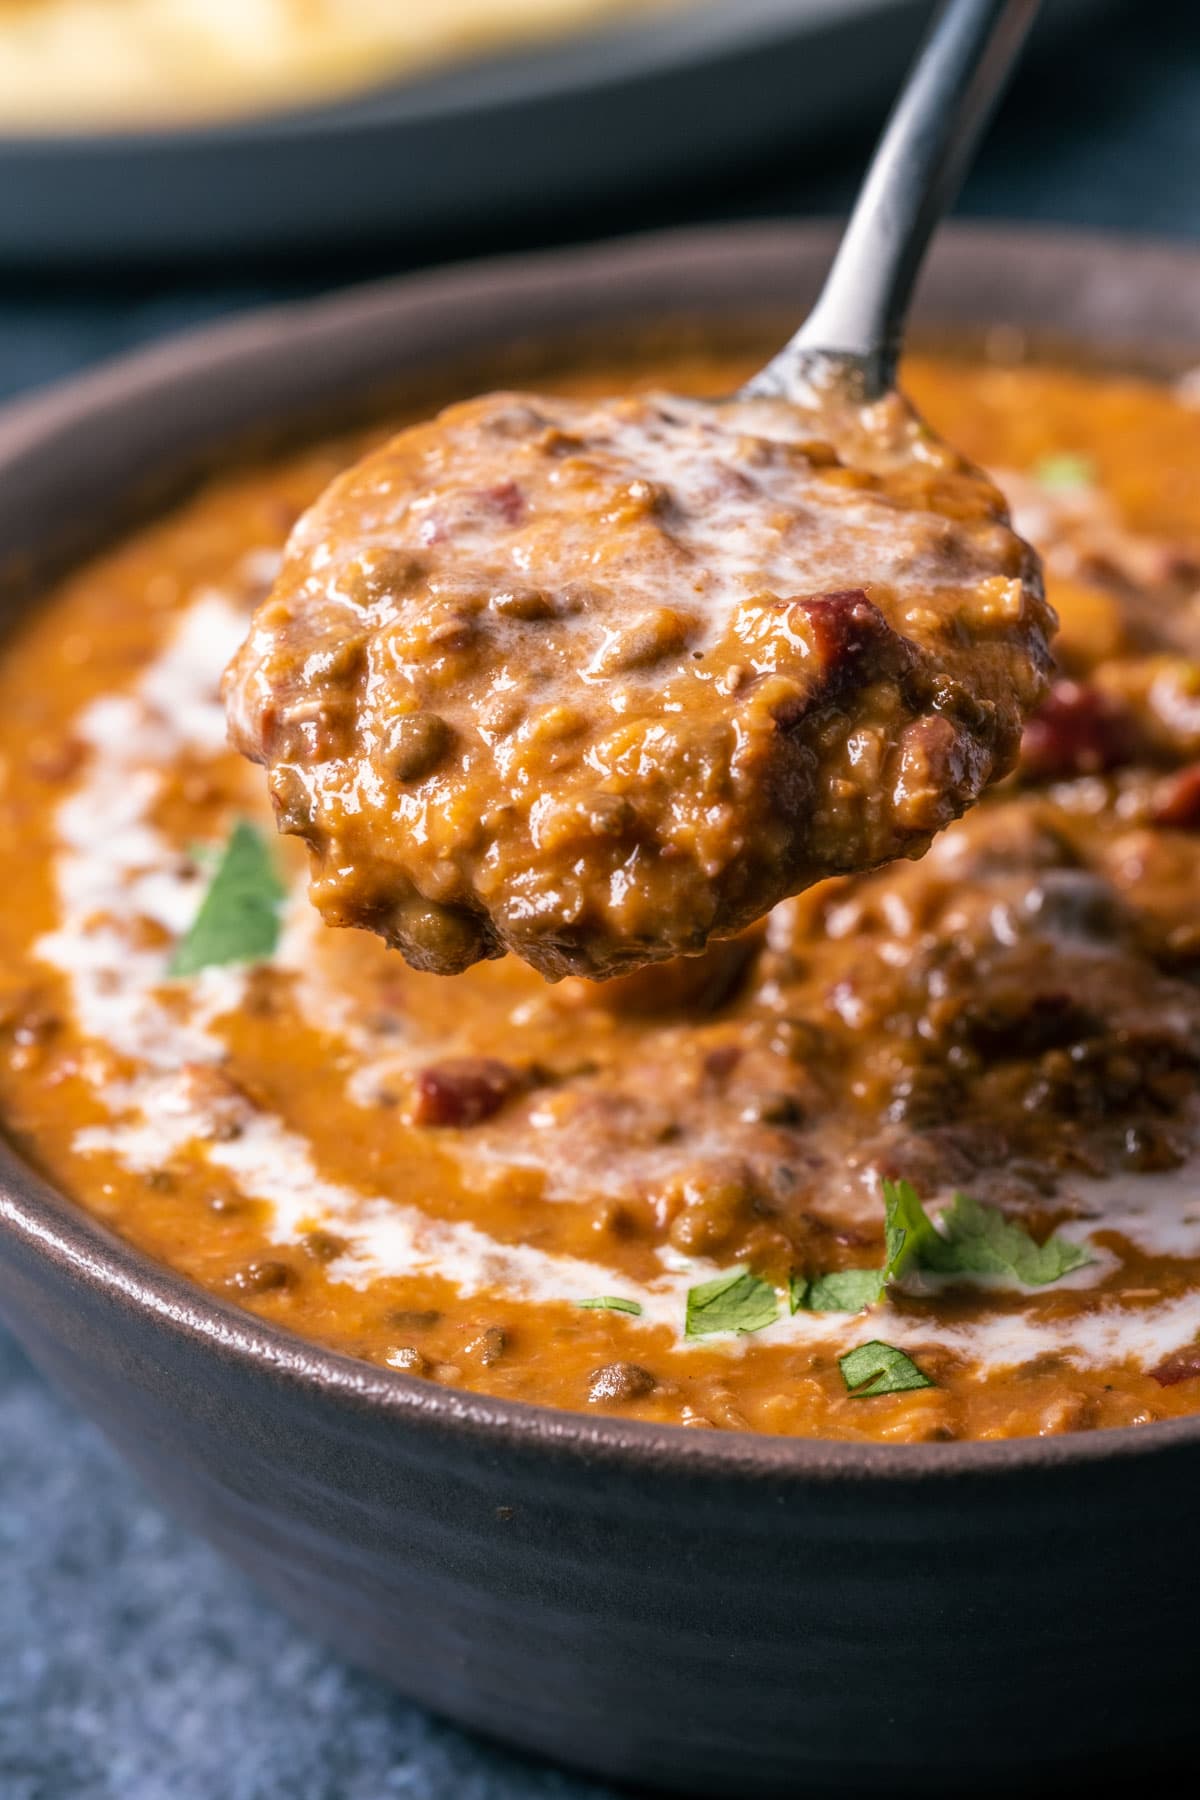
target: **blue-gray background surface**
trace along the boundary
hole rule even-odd
[[[602,1800],[609,1791],[476,1742],[422,1714],[343,1666],[269,1607],[211,1552],[164,1518],[89,1427],[45,1386],[0,1332],[0,1800],[519,1800]],[[1114,11],[1021,74],[968,184],[960,210],[972,215],[1054,221],[1200,238],[1200,9],[1193,0],[1145,0]],[[92,270],[41,282],[33,274],[0,281],[0,398],[43,383],[140,341],[261,300],[316,290],[330,279],[316,262],[281,272],[223,270],[178,277],[162,271],[117,279]],[[868,140],[849,134],[843,142],[734,172],[716,185],[561,224],[558,241],[683,221],[839,209],[851,194]],[[337,269],[339,281],[409,266],[413,256],[395,245]],[[438,247],[447,258],[486,251],[494,244],[458,241]]]

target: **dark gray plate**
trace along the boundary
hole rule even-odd
[[[177,130],[20,137],[0,135],[0,261],[50,264],[93,258],[104,262],[370,245],[376,237],[416,240],[470,226],[564,209],[709,171],[778,141],[817,141],[884,99],[904,66],[931,0],[706,0],[656,18],[637,20],[534,51],[461,65],[338,107]]]

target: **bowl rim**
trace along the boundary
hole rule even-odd
[[[902,1445],[693,1429],[563,1410],[440,1386],[324,1348],[234,1306],[136,1249],[37,1174],[0,1138],[0,1257],[8,1244],[107,1306],[132,1308],[168,1334],[295,1394],[426,1430],[620,1468],[655,1468],[724,1480],[857,1484],[880,1479],[925,1485],[968,1478],[1026,1477],[1200,1447],[1200,1416],[1051,1437]],[[18,401],[0,411],[0,482],[85,422],[105,427],[125,409],[266,354],[294,362],[315,346],[332,345],[368,324],[377,331],[409,318],[442,317],[474,299],[520,305],[527,296],[590,295],[599,303],[640,280],[645,291],[641,317],[653,316],[673,282],[707,270],[713,279],[707,301],[733,314],[744,275],[791,258],[826,256],[837,232],[827,221],[681,230],[587,247],[484,261],[370,284],[318,299],[265,308],[158,342]],[[1025,259],[1041,281],[1056,270],[1064,281],[1114,271],[1142,286],[1169,279],[1200,301],[1200,250],[1130,236],[960,224],[946,229],[936,261],[984,274]],[[1191,344],[1200,361],[1199,325]],[[613,316],[639,316],[636,306]]]

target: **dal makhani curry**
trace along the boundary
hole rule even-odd
[[[897,1442],[987,1438],[1134,1424],[1200,1410],[1200,1187],[1196,1158],[1200,1001],[1200,412],[1190,391],[1112,375],[914,358],[906,384],[934,427],[991,473],[1044,562],[1047,597],[1061,617],[1055,677],[1025,731],[1017,770],[940,831],[1008,760],[1005,745],[1044,685],[1037,583],[986,482],[961,474],[1002,591],[990,628],[1011,659],[1004,729],[990,737],[969,705],[970,666],[952,671],[965,693],[925,713],[995,756],[923,829],[927,854],[820,880],[755,920],[748,905],[700,953],[590,980],[573,971],[552,984],[521,958],[459,955],[454,976],[414,967],[368,931],[329,931],[304,894],[304,851],[275,835],[260,773],[228,746],[220,680],[276,581],[287,534],[337,474],[383,438],[341,438],[215,478],[175,510],[75,571],[10,638],[0,666],[0,833],[9,891],[0,921],[0,1111],[17,1148],[90,1212],[197,1283],[313,1340],[429,1381],[544,1404],[692,1426]],[[584,360],[545,385],[565,415],[622,389],[728,393],[752,362],[727,352],[655,356],[617,346],[604,369]],[[898,624],[866,570],[823,643]],[[398,731],[390,770],[453,756],[459,717],[430,743]],[[844,750],[863,688],[824,692]],[[328,644],[306,647],[311,682],[342,680]],[[684,621],[670,655],[707,648]]]

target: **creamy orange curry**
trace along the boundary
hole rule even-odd
[[[9,893],[0,921],[0,1107],[12,1141],[85,1208],[201,1285],[309,1338],[421,1379],[538,1403],[694,1426],[899,1442],[998,1437],[1134,1424],[1200,1410],[1200,1188],[1195,1149],[1200,1016],[1200,414],[1193,391],[1112,376],[916,359],[907,370],[913,398],[948,439],[990,469],[1045,562],[1048,594],[1061,616],[1058,677],[1025,739],[1019,772],[938,837],[923,860],[821,883],[703,955],[594,984],[573,976],[551,986],[512,956],[448,977],[418,972],[368,933],[327,930],[305,897],[302,852],[275,839],[259,776],[226,745],[220,677],[277,573],[282,542],[301,511],[377,434],[337,440],[224,476],[65,580],[9,642],[0,665],[0,838]],[[682,392],[730,392],[753,361],[720,351],[654,357],[618,345],[603,368],[581,364],[541,387],[585,396],[661,384]]]

